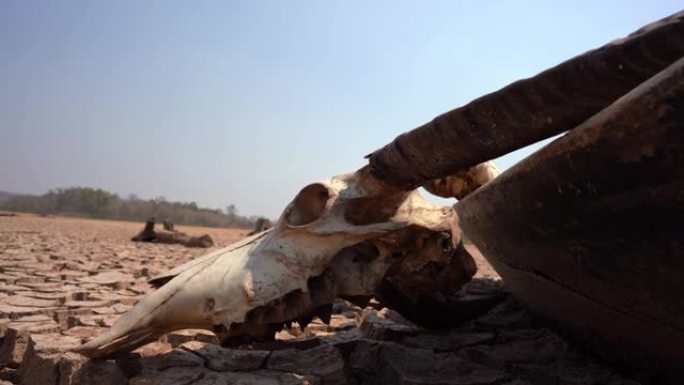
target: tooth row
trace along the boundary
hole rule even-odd
[[[223,338],[222,345],[229,345],[242,344],[254,341],[269,341],[274,339],[275,333],[286,327],[290,328],[293,321],[297,322],[303,330],[316,316],[325,323],[329,324],[331,317],[332,307],[335,297],[335,285],[331,275],[325,273],[319,276],[309,279],[306,292],[299,289],[288,293],[284,296],[266,305],[258,307],[248,312],[245,318],[245,322],[232,324],[229,330],[221,333]]]

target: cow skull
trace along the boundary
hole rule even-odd
[[[455,250],[460,241],[456,215],[451,207],[436,206],[428,202],[416,191],[401,191],[377,180],[365,169],[306,186],[287,207],[275,226],[271,229],[187,263],[151,280],[158,290],[146,296],[104,333],[80,347],[78,351],[91,357],[102,358],[115,356],[155,340],[164,333],[183,328],[202,328],[214,331],[224,343],[271,339],[276,332],[293,321],[305,326],[315,315],[328,322],[334,297],[367,302],[381,283],[392,285],[408,299],[433,291],[455,291],[472,277],[476,269],[472,258],[465,253],[456,255]],[[425,271],[440,271],[439,278],[425,275]]]

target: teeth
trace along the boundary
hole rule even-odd
[[[296,318],[301,314],[305,312],[312,307],[312,302],[309,293],[305,293],[300,290],[296,290],[287,294],[283,300],[284,304],[284,310],[285,314],[283,320],[292,320]]]
[[[285,296],[284,301],[287,306],[291,307],[310,306],[310,299],[308,294],[300,290],[296,290],[289,293]]]
[[[264,314],[268,308],[266,307],[258,307],[247,313],[245,320],[245,324],[262,324],[263,322]]]
[[[312,302],[314,306],[331,303],[334,302],[335,296],[334,283],[328,274],[323,274],[323,275],[311,278],[308,283],[308,286]]]
[[[304,331],[305,327],[313,320],[313,316],[302,316],[304,317],[300,317],[297,321],[299,325],[301,330]]]
[[[263,316],[263,322],[268,323],[275,323],[282,322],[287,319],[285,312],[285,306],[281,303],[277,303],[277,304],[268,308],[265,312]]]
[[[330,324],[332,309],[332,303],[324,305],[318,307],[314,310],[314,314],[319,318],[326,324]]]
[[[308,283],[308,292],[297,290],[290,292],[283,297],[263,306],[255,308],[248,312],[243,323],[235,323],[230,326],[229,330],[224,333],[222,345],[229,346],[244,344],[254,341],[265,341],[274,340],[276,331],[281,331],[284,327],[291,328],[293,320],[297,322],[302,330],[316,317],[320,318],[326,324],[330,324],[333,303],[336,295],[334,282],[330,275],[325,273],[319,276],[310,279]],[[367,303],[369,298],[364,298]]]

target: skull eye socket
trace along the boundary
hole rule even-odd
[[[330,196],[329,192],[326,186],[317,183],[307,186],[301,190],[295,198],[285,216],[285,222],[291,226],[304,226],[320,218],[325,212],[327,202]]]

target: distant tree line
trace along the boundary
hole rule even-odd
[[[54,189],[43,195],[16,195],[0,204],[0,210],[36,213],[46,215],[56,214],[81,217],[138,221],[144,221],[152,216],[159,220],[168,219],[177,224],[216,227],[239,227],[252,228],[260,217],[247,217],[238,215],[235,205],[228,205],[225,210],[201,208],[194,202],[169,202],[162,197],[146,200],[140,199],[132,193],[128,198],[124,199],[113,193],[100,189],[77,187]]]

